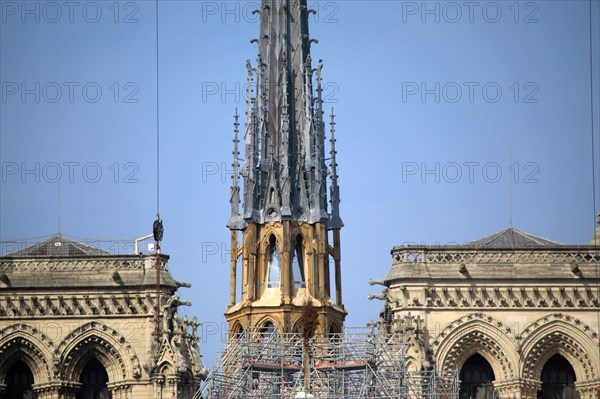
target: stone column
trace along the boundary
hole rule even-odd
[[[165,377],[164,376],[156,374],[152,376],[152,381],[154,388],[154,397],[157,399],[164,399],[168,397],[169,396],[163,395],[163,390],[165,381]]]
[[[342,297],[341,268],[341,249],[340,230],[336,228],[333,232],[333,242],[334,254],[333,254],[335,266],[335,279],[336,301],[337,306],[343,306]]]
[[[600,397],[600,378],[595,380],[587,381],[580,381],[582,382],[576,381],[575,386],[576,390],[580,393],[580,399],[596,399]]]
[[[257,233],[255,224],[249,224],[244,234],[244,266],[245,272],[246,294],[246,300],[253,301],[256,297],[256,283],[255,278],[257,266],[257,248],[256,237]]]
[[[112,399],[130,399],[131,397],[132,388],[130,384],[114,383],[109,383],[108,388],[111,393]]]
[[[231,235],[231,249],[230,256],[231,260],[230,281],[230,306],[235,305],[236,301],[237,279],[237,270],[238,248],[238,230],[232,230]]]
[[[327,232],[325,228],[321,223],[317,223],[316,226],[318,261],[318,277],[319,281],[317,297],[321,300],[325,299],[327,295],[326,292],[326,283],[325,266],[326,268],[328,254],[326,245],[327,241]]]
[[[524,379],[522,382],[522,386],[521,390],[522,394],[521,399],[537,399],[537,394],[540,389],[542,385],[541,381],[537,380]]]
[[[494,381],[493,383],[494,389],[497,394],[499,399],[523,399],[522,393],[523,385],[523,381],[518,379],[513,380],[503,381]]]
[[[167,387],[166,398],[173,399],[181,399],[180,390],[180,379],[178,375],[172,374],[167,377]]]
[[[289,220],[282,222],[282,241],[280,247],[280,284],[282,295],[283,304],[288,305],[291,301],[291,295],[293,291],[292,286],[293,282],[292,261],[294,247],[292,242],[291,244],[291,228]]]

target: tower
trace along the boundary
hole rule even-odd
[[[258,44],[259,52],[255,67],[247,60],[248,81],[246,117],[244,135],[244,163],[240,170],[239,157],[239,115],[235,116],[234,156],[231,195],[231,218],[227,225],[231,232],[231,261],[230,302],[225,314],[231,331],[235,333],[249,326],[278,329],[285,332],[293,332],[297,327],[302,308],[309,303],[317,309],[319,324],[317,331],[324,334],[340,332],[346,313],[342,301],[340,254],[340,229],[344,226],[338,210],[340,201],[335,146],[335,123],[332,109],[330,124],[331,132],[329,156],[330,166],[326,165],[325,128],[322,94],[322,60],[313,70],[309,47],[317,41],[309,39],[308,14],[315,11],[307,9],[306,0],[262,0],[260,11],[260,37],[251,42]],[[335,295],[332,289],[331,274],[335,276]],[[240,174],[243,178],[243,194],[240,189]]]

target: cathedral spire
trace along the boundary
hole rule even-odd
[[[243,217],[249,223],[289,220],[303,221],[311,224],[329,221],[327,207],[327,169],[325,163],[325,140],[322,105],[322,61],[313,71],[309,45],[317,40],[310,40],[308,30],[308,12],[306,0],[263,0],[260,11],[260,35],[257,41],[259,52],[255,69],[247,62],[249,84],[245,136],[245,163],[242,173],[244,178]],[[315,71],[316,75],[316,91],[312,89]]]
[[[243,178],[243,196],[238,185],[237,115],[235,125],[233,182],[231,192],[232,216],[228,226],[231,230],[230,301],[225,313],[232,332],[239,332],[248,327],[276,328],[288,333],[300,327],[301,310],[310,303],[318,309],[319,330],[321,334],[340,333],[346,313],[342,302],[340,230],[343,224],[339,215],[339,191],[335,158],[335,139],[331,140],[331,151],[326,149],[323,104],[323,61],[319,61],[314,69],[309,46],[317,41],[309,39],[307,0],[262,0],[260,11],[260,37],[251,41],[258,44],[259,52],[254,66],[247,60],[248,84],[244,139],[244,163],[240,173]],[[332,156],[332,174],[328,171],[326,153]],[[328,210],[331,191],[331,215]],[[331,279],[332,263],[335,276]],[[239,208],[240,201],[243,207],[241,215]]]

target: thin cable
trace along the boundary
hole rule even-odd
[[[592,160],[592,195],[593,203],[594,237],[593,244],[598,246],[598,239],[600,239],[596,234],[596,194],[595,159],[594,136],[594,100],[593,69],[593,31],[592,4],[592,0],[589,0],[589,59],[590,81],[590,100],[591,136]],[[596,285],[596,297],[597,301],[600,296],[599,265],[597,260],[595,263]],[[600,310],[596,310],[597,320],[597,326],[600,326]],[[599,344],[598,349],[598,357],[600,360],[600,335],[598,339]]]
[[[589,60],[590,82],[590,95],[591,129],[591,137],[592,159],[592,178],[593,200],[594,222],[594,229],[595,231],[596,220],[595,222],[596,212],[596,187],[595,168],[595,164],[594,131],[594,97],[593,88],[594,90],[593,81],[593,49],[592,42],[593,44],[592,23],[592,0],[589,0]]]
[[[160,168],[159,170],[160,162],[159,156],[160,152],[159,150],[160,146],[160,136],[159,132],[160,128],[159,95],[159,0],[156,0],[155,6],[156,18],[156,87],[156,212],[159,216],[159,210],[160,200],[159,196],[160,190]]]
[[[512,215],[513,211],[512,208],[513,204],[512,195],[512,178],[510,175],[510,171],[512,167],[512,146],[513,145],[509,146],[509,228],[513,229],[512,228]]]
[[[57,213],[58,211],[57,218],[57,223],[58,235],[60,238],[61,234],[61,184],[60,186],[61,180],[62,175],[61,177],[60,171],[59,174],[57,184],[57,201],[58,199],[57,206]],[[60,169],[60,150],[58,150],[58,154],[57,156],[59,171]]]
[[[155,288],[156,292],[155,309],[155,335],[157,351],[155,357],[155,368],[158,364],[158,348],[160,348],[160,331],[161,317],[160,313],[161,305],[161,277],[160,273],[161,265],[161,253],[160,242],[162,239],[162,225],[159,214],[159,195],[160,191],[159,154],[160,137],[159,130],[160,125],[159,98],[159,0],[156,0],[155,4],[156,22],[156,111],[156,163],[157,167],[156,172],[156,219],[153,225],[153,233],[156,243],[155,249],[156,253],[155,265],[156,269],[156,284]]]

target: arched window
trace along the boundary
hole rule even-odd
[[[7,386],[3,398],[11,399],[33,398],[33,393],[32,386],[34,382],[33,374],[27,365],[23,362],[19,360],[12,365],[7,374],[4,382]]]
[[[326,266],[327,273],[326,278],[326,284],[327,282],[326,290],[327,296],[335,298],[335,291],[336,287],[335,276],[335,262],[334,258],[331,254],[327,257],[328,263]]]
[[[552,399],[556,398],[565,399],[575,399],[580,397],[575,389],[575,383],[576,379],[574,370],[569,361],[559,354],[556,354],[547,361],[542,370],[541,375],[542,388],[538,393],[538,399]]]
[[[232,337],[239,337],[244,333],[244,329],[242,325],[240,324],[236,324],[231,331]]]
[[[459,396],[459,399],[494,399],[493,385],[492,383],[495,379],[495,376],[492,367],[484,357],[479,354],[474,354],[465,362],[461,370],[459,379],[461,380]]]
[[[260,331],[261,334],[264,340],[269,339],[270,336],[274,333],[275,329],[275,328],[274,324],[270,321],[266,321]]]
[[[341,331],[340,327],[335,322],[330,324],[328,334],[330,338],[339,338]]]
[[[305,288],[306,284],[305,282],[304,269],[303,243],[302,236],[298,236],[295,243],[294,247],[292,263],[292,268],[294,280],[294,284],[295,288]]]
[[[268,288],[274,288],[279,287],[280,283],[280,253],[278,245],[276,240],[274,236],[271,236],[270,241],[269,250],[268,275]]]
[[[98,360],[94,358],[89,361],[83,369],[79,381],[82,385],[77,395],[77,399],[107,399],[111,398],[110,392],[109,392],[107,387],[108,379],[108,375],[105,368]]]

